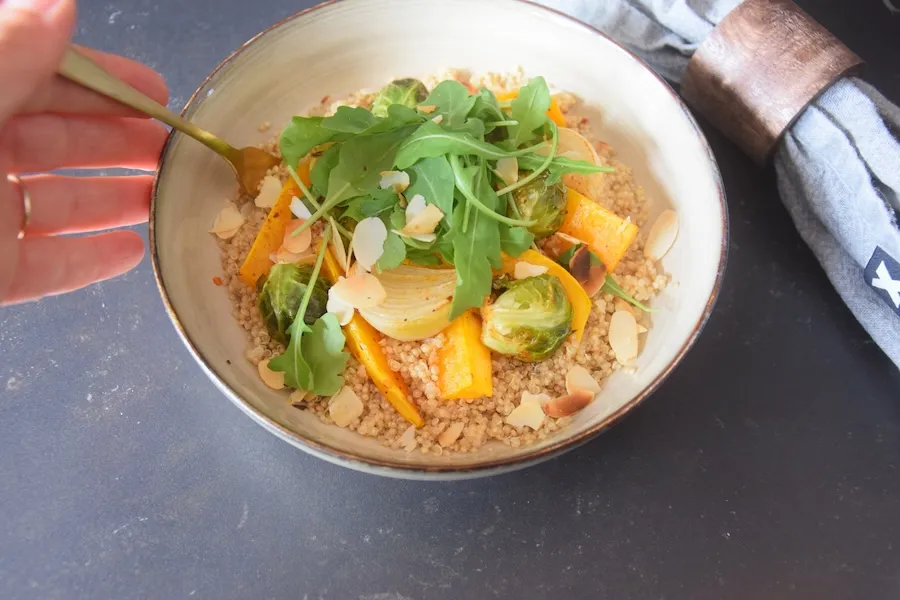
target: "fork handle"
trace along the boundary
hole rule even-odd
[[[150,116],[197,140],[219,154],[227,158],[235,151],[231,145],[171,111],[151,98],[109,73],[92,60],[70,46],[66,51],[58,71],[63,76],[85,87]]]

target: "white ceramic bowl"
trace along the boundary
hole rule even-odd
[[[165,305],[178,331],[201,367],[231,401],[264,427],[303,450],[340,465],[388,476],[445,479],[481,476],[519,468],[550,458],[593,437],[643,401],[662,381],[689,349],[709,316],[721,282],[727,247],[727,211],[717,166],[701,131],[675,93],[639,59],[594,29],[548,9],[518,0],[358,0],[327,3],[291,17],[254,38],[219,65],[188,103],[183,115],[239,146],[259,143],[271,134],[259,133],[258,124],[269,120],[277,128],[329,95],[336,98],[362,88],[377,88],[395,76],[423,76],[449,67],[481,72],[510,72],[521,66],[529,76],[542,75],[556,88],[576,93],[593,109],[595,133],[613,146],[652,200],[654,214],[671,205],[679,213],[681,226],[677,241],[661,263],[673,282],[654,302],[653,324],[639,358],[635,374],[616,373],[605,382],[599,398],[575,418],[572,424],[539,444],[523,448],[492,445],[476,453],[433,456],[388,449],[367,438],[321,422],[308,413],[291,408],[284,395],[267,390],[244,355],[248,340],[235,321],[225,290],[210,283],[221,270],[218,248],[207,232],[219,208],[236,190],[235,178],[221,159],[191,139],[175,133],[166,146],[152,200],[150,234],[153,265]]]

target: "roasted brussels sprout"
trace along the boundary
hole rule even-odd
[[[258,296],[258,307],[269,334],[273,339],[283,344],[287,344],[289,336],[289,329],[297,313],[311,278],[313,267],[308,265],[282,264],[274,264],[267,276],[261,277],[257,284]],[[326,306],[328,298],[328,285],[323,278],[319,276],[314,285],[312,294],[304,316],[304,323],[311,325],[326,312]]]
[[[533,181],[513,191],[513,199],[522,219],[527,220],[537,220],[535,224],[528,228],[536,239],[542,239],[556,232],[563,222],[566,214],[567,198],[567,187],[561,182],[547,186],[548,172],[544,172]]]
[[[533,362],[545,359],[561,345],[572,331],[573,308],[560,281],[552,275],[545,274],[512,282],[506,291],[499,295],[496,300],[482,309],[483,324],[482,333],[482,342],[496,352],[514,357],[527,362]]]
[[[371,112],[377,117],[386,117],[389,105],[398,104],[414,109],[420,102],[425,100],[428,94],[428,90],[422,82],[413,78],[407,78],[393,81],[378,92],[373,101]]]

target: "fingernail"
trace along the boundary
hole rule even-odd
[[[63,0],[5,0],[4,2],[0,2],[0,7],[24,8],[39,12],[45,12],[51,10]]]

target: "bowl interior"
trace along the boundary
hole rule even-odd
[[[332,458],[345,454],[352,458],[408,468],[464,470],[517,460],[529,461],[584,437],[629,409],[660,381],[688,347],[707,316],[722,268],[726,218],[717,168],[697,127],[671,90],[632,55],[588,27],[540,7],[518,1],[443,0],[438,14],[431,0],[372,0],[327,4],[268,30],[229,60],[204,84],[187,108],[187,117],[240,147],[264,141],[296,114],[302,114],[326,95],[337,98],[362,88],[376,89],[396,76],[423,76],[448,68],[509,73],[521,66],[528,76],[543,75],[554,88],[575,93],[590,107],[595,135],[611,144],[646,191],[654,214],[671,205],[679,214],[681,226],[677,241],[662,263],[673,282],[654,302],[653,327],[645,337],[635,374],[617,373],[605,382],[602,394],[566,428],[538,445],[525,448],[490,446],[477,453],[439,457],[391,450],[351,432],[323,424],[314,417],[289,406],[285,394],[270,391],[259,381],[254,367],[245,359],[246,336],[235,322],[226,292],[211,281],[221,270],[218,247],[207,232],[222,203],[236,192],[235,179],[223,161],[193,140],[177,134],[167,147],[158,181],[152,220],[156,268],[179,329],[211,377],[238,405],[297,445]],[[271,133],[259,133],[258,125],[268,120],[273,126]]]

